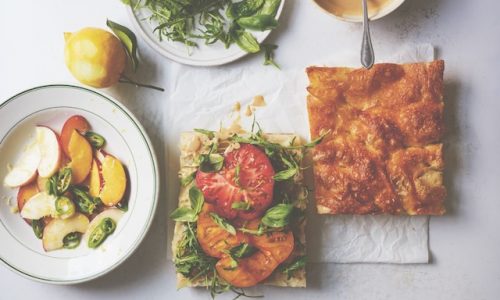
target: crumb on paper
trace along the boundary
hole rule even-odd
[[[266,103],[264,97],[262,95],[258,95],[254,97],[251,105],[255,107],[261,107],[266,106]]]
[[[252,115],[254,111],[254,109],[249,105],[247,105],[246,108],[245,112],[245,116],[249,117],[252,116]]]
[[[239,101],[235,103],[233,107],[233,112],[240,112],[241,108],[241,104]]]
[[[19,211],[18,207],[15,205],[14,206],[10,206],[10,210],[12,214],[17,214]]]
[[[12,171],[13,167],[11,163],[7,163],[6,167],[8,172]]]
[[[117,111],[116,107],[115,109],[114,107],[112,110],[113,113],[116,113]]]

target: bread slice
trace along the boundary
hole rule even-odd
[[[179,174],[180,178],[184,178],[196,171],[195,162],[198,155],[210,141],[205,134],[194,132],[186,132],[181,134],[180,145],[181,152],[180,161],[180,170]],[[278,268],[277,268],[273,274],[261,284],[285,287],[306,287],[306,278],[305,267],[302,268],[294,272],[289,277]],[[300,137],[292,134],[266,134],[265,137],[267,141],[285,146],[302,144]],[[175,260],[179,243],[185,236],[186,225],[182,222],[176,222],[174,232],[172,243],[173,259]],[[304,247],[296,248],[291,256],[297,257],[305,255],[305,221],[298,224],[296,232],[294,232],[295,237]],[[205,280],[198,280],[193,282],[181,274],[177,272],[177,288],[187,287],[206,286]],[[188,185],[180,187],[179,198],[179,207],[190,207],[188,191],[194,184],[193,182]],[[301,197],[304,201],[298,201],[296,205],[300,210],[305,210],[306,204],[307,193],[304,187],[301,195],[297,195],[297,198]],[[302,173],[296,176],[296,183],[302,186]],[[218,145],[226,145],[226,147],[231,147],[230,143],[226,140],[220,140]]]
[[[444,164],[442,146],[444,127],[443,77],[444,61],[439,60],[427,63],[403,64],[376,64],[370,69],[311,67],[306,70],[310,81],[307,103],[311,136],[314,139],[326,131],[332,132],[313,151],[315,191],[317,211],[321,214],[385,214],[408,215],[443,215],[445,211],[444,201],[447,193],[443,183]]]

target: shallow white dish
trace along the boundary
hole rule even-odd
[[[136,32],[138,31],[140,35],[146,43],[156,51],[165,57],[183,64],[197,66],[215,66],[229,63],[250,54],[241,49],[234,43],[227,50],[222,43],[218,42],[212,45],[205,45],[201,40],[197,41],[198,47],[190,50],[193,53],[189,53],[188,48],[183,44],[179,42],[175,42],[164,40],[159,42],[158,35],[152,31],[159,24],[154,24],[149,21],[150,12],[145,9],[134,10],[129,6],[127,6],[128,13]],[[272,30],[261,32],[256,32],[252,31],[252,33],[260,43],[264,41]],[[279,19],[286,1],[287,0],[283,0],[277,12],[276,18]]]
[[[2,183],[7,171],[7,164],[15,162],[34,129],[34,125],[46,125],[59,132],[64,122],[69,116],[77,114],[84,116],[89,122],[94,130],[106,138],[106,149],[123,162],[128,171],[130,188],[129,209],[117,225],[116,231],[96,250],[89,249],[83,242],[78,248],[71,250],[65,249],[48,252],[43,251],[41,240],[35,237],[32,230],[19,215],[11,212],[10,205],[15,205],[17,190],[0,185],[0,242],[0,261],[14,271],[30,279],[55,284],[71,284],[91,280],[103,275],[114,269],[133,253],[143,239],[152,221],[157,203],[159,187],[159,176],[156,158],[152,145],[143,128],[132,114],[116,100],[86,88],[68,85],[47,85],[30,89],[20,93],[0,104],[0,179]]]
[[[406,1],[404,0],[392,0],[391,2],[378,11],[369,15],[371,21],[379,19],[389,14],[394,11]],[[315,0],[310,0],[315,4],[322,10],[327,13],[342,21],[358,23],[363,21],[362,14],[358,16],[346,15],[337,15],[331,12],[326,9],[320,4]],[[352,0],[355,1],[362,1],[360,0]]]

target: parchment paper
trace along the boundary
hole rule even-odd
[[[304,71],[306,66],[291,70],[281,71],[271,67],[254,66],[244,67],[232,65],[212,68],[198,68],[175,64],[171,67],[169,92],[170,96],[165,107],[166,142],[168,211],[172,211],[177,205],[179,152],[178,145],[180,132],[201,128],[217,130],[222,123],[227,125],[230,121],[232,108],[238,100],[242,105],[242,125],[249,127],[253,118],[243,116],[246,105],[250,104],[254,95],[264,95],[268,106],[256,110],[256,119],[266,132],[285,133],[294,132],[309,140],[309,131],[306,106],[306,89],[308,81]],[[318,216],[315,212],[314,202],[311,198],[308,212],[307,243],[309,262],[348,263],[362,262],[369,263],[428,263],[429,258],[428,239],[428,217],[383,216]],[[434,58],[434,48],[430,45],[421,45],[407,46],[395,50],[396,55],[378,58],[376,62],[406,62],[429,61]],[[312,61],[309,65],[342,66],[350,66],[359,67],[359,54],[350,52],[345,54]],[[170,242],[172,237],[173,224],[170,222],[168,230]],[[310,170],[305,175],[310,178]]]

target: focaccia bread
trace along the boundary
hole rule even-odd
[[[310,81],[307,104],[312,139],[327,131],[331,132],[313,151],[316,207],[320,214],[376,214],[441,215],[445,213],[444,202],[446,190],[443,184],[443,147],[441,142],[443,134],[443,80],[444,62],[440,60],[428,63],[399,64],[376,64],[370,69],[308,67],[307,72]]]
[[[180,146],[181,150],[179,178],[187,178],[197,170],[197,156],[205,150],[211,141],[204,134],[197,132],[185,132],[181,134]],[[287,274],[283,272],[283,268],[278,267],[268,278],[261,282],[262,284],[286,287],[306,287],[305,266],[301,265],[296,271]],[[188,224],[185,222],[176,222],[174,232],[174,236],[172,242],[172,247],[174,263],[183,259],[179,252],[179,247],[185,239],[188,232]],[[296,244],[301,246],[295,247],[289,259],[301,257],[305,257],[305,217],[295,228],[293,232]],[[288,146],[293,144],[295,146],[302,144],[301,140],[298,136],[291,134],[266,134],[265,139],[269,142]],[[201,277],[194,280],[190,280],[177,269],[177,288],[201,286],[206,287],[212,283],[207,278]],[[302,188],[302,170],[300,169],[296,177],[298,187],[294,197],[302,200],[295,202],[295,206],[302,211],[306,209],[307,190]],[[181,185],[179,196],[179,207],[191,207],[189,196],[189,189],[197,184],[194,181],[186,185]],[[227,152],[231,150],[235,145],[222,138],[219,142],[220,151]],[[302,160],[301,153],[297,151],[298,159]]]

